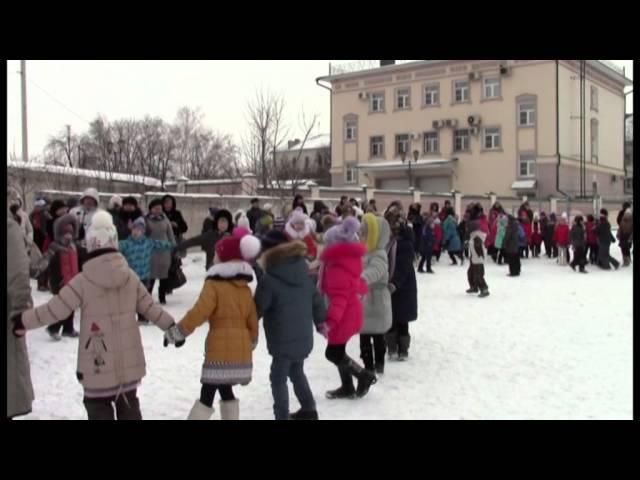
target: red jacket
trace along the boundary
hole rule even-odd
[[[532,227],[531,223],[525,221],[521,223],[527,239],[527,243],[530,243],[532,234]]]
[[[542,242],[542,237],[540,229],[540,225],[539,222],[534,221],[531,235],[531,239],[530,244],[533,245],[540,245]]]
[[[570,234],[569,226],[565,224],[558,224],[555,228],[553,239],[555,243],[559,246],[567,246],[569,243],[569,232]]]
[[[439,252],[441,249],[442,236],[442,232],[441,225],[437,224],[434,224],[434,237],[433,252]]]
[[[594,222],[590,221],[587,221],[585,225],[587,241],[587,245],[596,245],[597,243],[597,237],[594,230]]]
[[[363,259],[367,251],[365,246],[360,243],[338,243],[325,248],[320,257],[322,264],[320,279],[320,291],[328,297],[329,303],[326,319],[327,325],[329,327],[328,340],[329,345],[345,344],[353,336],[359,333],[363,325],[363,310],[361,298],[367,291],[367,284],[361,277],[363,269]]]

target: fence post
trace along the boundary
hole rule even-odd
[[[554,197],[550,197],[550,208],[549,213],[556,213],[557,215],[557,199]]]
[[[459,217],[461,216],[462,200],[462,193],[457,191],[454,191],[454,206],[455,212]]]
[[[417,190],[413,190],[413,202],[416,203],[420,203],[421,201],[421,191]]]

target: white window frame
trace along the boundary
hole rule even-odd
[[[591,85],[590,90],[590,110],[598,112],[598,89],[595,85]]]
[[[396,134],[395,139],[395,150],[396,156],[400,157],[401,156],[403,152],[400,151],[399,146],[401,141],[404,142],[404,140],[399,140],[398,136],[399,137],[404,136],[408,137],[406,139],[406,150],[404,153],[408,155],[411,148],[410,141],[410,135],[408,134]]]
[[[523,101],[518,104],[518,127],[530,127],[536,125],[536,101]],[[526,116],[526,122],[522,124],[522,116],[523,112]]]
[[[375,113],[380,113],[385,111],[385,97],[383,92],[375,92],[371,94],[370,112]],[[377,104],[378,108],[374,108]]]
[[[536,178],[536,155],[532,153],[523,153],[519,155],[518,166],[518,177],[523,178]],[[522,167],[525,163],[527,165],[526,170],[526,174],[522,174]]]
[[[345,141],[356,141],[357,139],[357,120],[345,120]]]
[[[440,152],[439,145],[439,131],[427,131],[429,132],[424,132],[423,137],[423,153],[428,154],[436,154]],[[433,148],[428,148],[429,145]]]
[[[590,126],[590,136],[591,158],[591,163],[599,164],[599,123],[597,119],[591,119]]]
[[[439,84],[434,84],[432,85],[425,85],[423,89],[423,106],[425,107],[440,106],[440,89]],[[429,98],[431,102],[427,102],[427,98]]]
[[[495,99],[501,97],[501,82],[500,77],[484,77],[483,80],[483,99]],[[489,85],[488,84],[489,81],[494,82]],[[490,91],[490,94],[487,93]]]
[[[345,164],[345,175],[344,180],[345,184],[353,184],[357,183],[357,170],[355,167],[356,163],[349,163]]]
[[[498,150],[502,148],[501,139],[501,127],[485,127],[483,130],[483,150]],[[491,141],[491,146],[487,146],[487,141],[490,137]]]
[[[373,158],[380,158],[384,157],[384,136],[382,135],[375,135],[370,137],[370,157]],[[377,153],[374,152],[374,145],[379,145],[380,149],[381,150]],[[382,139],[378,142],[374,141],[374,139]]]
[[[466,152],[470,151],[470,134],[469,129],[455,129],[453,136],[453,152]],[[462,148],[458,149],[457,146],[457,141],[459,138],[462,140],[466,139],[466,148]],[[466,135],[461,135],[462,132],[466,132]],[[465,142],[461,142],[461,147],[465,143]]]
[[[469,102],[470,94],[470,85],[468,80],[456,80],[454,82],[453,103],[465,103]],[[458,100],[457,97],[458,89],[461,93],[461,100]],[[467,95],[462,95],[463,92]]]
[[[411,91],[410,87],[402,87],[395,90],[395,110],[405,110],[410,109],[410,99]],[[402,106],[400,100],[402,99]]]

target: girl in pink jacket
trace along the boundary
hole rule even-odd
[[[328,360],[335,364],[338,368],[342,384],[338,389],[326,392],[327,399],[363,397],[367,393],[371,385],[376,382],[376,375],[364,369],[346,354],[346,345],[350,338],[360,332],[363,324],[363,308],[361,300],[367,291],[366,283],[361,277],[363,270],[363,258],[366,253],[366,247],[359,242],[357,233],[360,229],[360,223],[353,217],[347,217],[342,223],[330,228],[324,235],[325,248],[320,256],[319,290],[328,298],[328,308],[326,321],[328,344],[325,355]],[[357,390],[354,386],[353,376],[358,380]]]

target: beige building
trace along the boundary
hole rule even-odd
[[[594,186],[601,195],[622,197],[624,184],[624,87],[632,83],[614,66],[599,61],[555,60],[435,60],[396,64],[320,77],[318,83],[331,89],[331,174],[333,186],[362,185],[382,189],[408,189],[410,185],[424,192],[448,192],[455,190],[479,196],[494,191],[497,195],[561,196],[557,189],[573,197],[592,195]],[[585,64],[585,73],[581,76],[581,63]]]
[[[320,185],[330,184],[331,178],[329,173],[331,165],[331,138],[329,134],[320,134],[318,135],[309,136],[304,143],[299,139],[288,141],[286,146],[276,150],[275,157],[276,172],[280,173],[283,178],[289,178],[294,177],[298,179],[306,179],[313,180]]]

